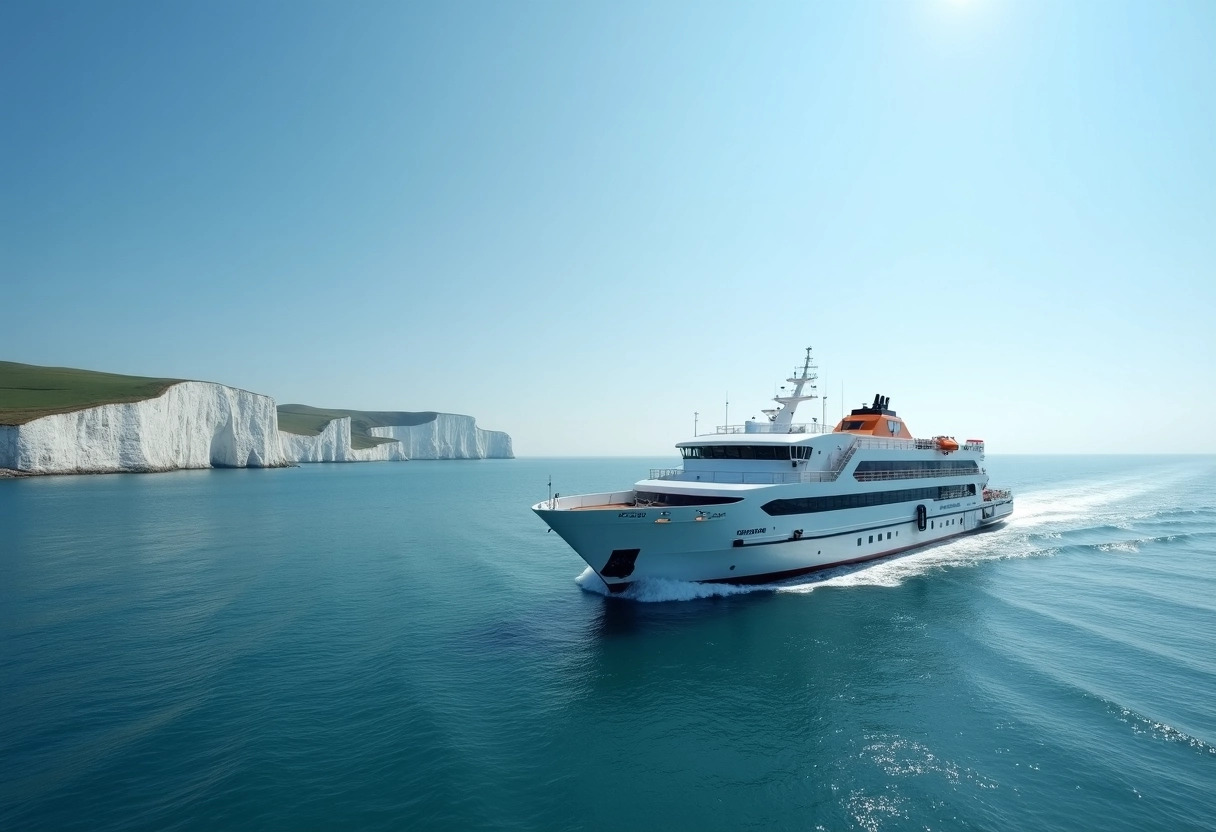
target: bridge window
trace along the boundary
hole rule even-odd
[[[727,445],[690,446],[680,448],[683,459],[713,459],[787,461],[791,459],[808,459],[814,451],[808,446],[768,445]]]

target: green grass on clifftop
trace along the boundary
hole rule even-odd
[[[183,380],[130,376],[59,367],[48,367],[0,361],[0,425],[19,425],[44,416],[75,411],[101,405],[141,401],[159,396],[170,386]]]
[[[416,412],[366,411],[342,409],[326,409],[297,404],[285,404],[278,407],[279,430],[299,435],[310,436],[318,435],[331,420],[350,416],[351,420],[352,439],[351,444],[354,449],[364,449],[395,440],[371,436],[368,432],[371,427],[410,426],[422,424],[435,420],[437,413],[432,411]]]

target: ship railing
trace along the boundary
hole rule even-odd
[[[928,448],[937,448],[934,440],[924,440],[889,438],[874,438],[859,436],[854,441],[852,447],[856,449],[878,449],[901,450],[912,450]]]
[[[946,470],[905,471],[901,470],[883,470],[859,472],[854,472],[853,477],[860,482],[912,479],[940,477],[972,477],[986,473],[982,468],[971,471]]]
[[[855,440],[840,456],[840,460],[830,469],[838,475],[844,468],[855,453],[856,453],[858,446]]]
[[[1012,492],[1008,490],[998,489],[984,489],[983,494],[983,500],[986,502],[1007,499],[1012,497]]]
[[[941,450],[937,439],[893,439],[859,437],[856,441],[854,447],[869,449],[902,450],[906,451],[917,450]],[[985,451],[983,443],[960,443],[959,450],[974,451],[981,453]]]
[[[634,498],[633,490],[565,496],[556,493],[538,505],[548,510],[573,510],[631,504]]]
[[[835,482],[839,477],[840,471],[765,472],[735,471],[689,471],[677,468],[650,469],[648,479],[731,484],[768,484],[826,482]],[[926,471],[876,471],[854,472],[853,476],[857,482],[872,482],[949,477],[971,478],[986,475],[986,471],[982,468],[975,471],[930,470]],[[1009,492],[991,492],[996,500]]]
[[[748,433],[771,434],[810,434],[815,435],[835,433],[834,426],[827,423],[797,423],[785,426],[767,423],[753,423],[749,426],[740,424],[716,426],[714,434],[741,434]],[[938,439],[894,439],[858,437],[852,447],[856,448],[902,450],[940,450]],[[985,451],[985,445],[981,442],[959,443],[959,450],[978,452],[982,455]]]
[[[649,479],[728,484],[756,484],[760,485],[820,482],[832,482],[836,480],[839,472],[829,471],[774,472],[770,471],[724,471],[718,470],[692,471],[676,468],[650,469]]]
[[[748,433],[771,434],[825,434],[834,432],[834,426],[815,421],[810,423],[794,423],[787,425],[778,425],[774,423],[755,422],[745,425],[729,425],[717,426],[714,431],[718,434],[737,434]]]

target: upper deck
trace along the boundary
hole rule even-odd
[[[651,469],[648,480],[706,483],[771,484],[836,482],[846,470],[852,470],[852,478],[858,482],[965,476],[987,473],[981,464],[985,448],[982,441],[968,441],[951,450],[943,450],[943,437],[930,439],[877,439],[844,434],[832,434],[836,442],[822,438],[784,444],[750,444],[746,442],[702,444],[698,439],[678,444],[685,457],[685,468]],[[859,451],[897,452],[903,459],[875,459],[889,454],[863,454],[871,459],[859,460],[857,466],[849,466]],[[958,465],[946,460],[953,455],[954,462],[973,461],[974,465]]]
[[[795,424],[793,416],[800,403],[817,397],[810,347],[802,366],[787,381],[795,386],[774,398],[781,408],[763,411],[767,419],[717,426],[715,431],[676,444],[684,460],[684,468],[652,469],[649,479],[638,485],[645,488],[662,482],[750,485],[837,482],[847,471],[857,483],[891,480],[985,475],[980,463],[984,455],[983,440],[968,440],[961,444],[951,437],[915,438],[903,420],[890,407],[890,398],[877,393],[872,402],[852,410],[831,428],[824,419]],[[958,453],[952,462],[944,459]]]

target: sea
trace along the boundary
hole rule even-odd
[[[1216,456],[991,456],[992,485],[1015,489],[1015,516],[999,528],[902,556],[767,586],[743,588],[660,582],[609,598],[573,552],[528,509],[554,489],[565,494],[625,487],[671,459],[538,459],[314,465],[280,470],[207,470],[148,475],[62,476],[0,481],[0,830],[12,830],[980,830],[1216,830]]]

